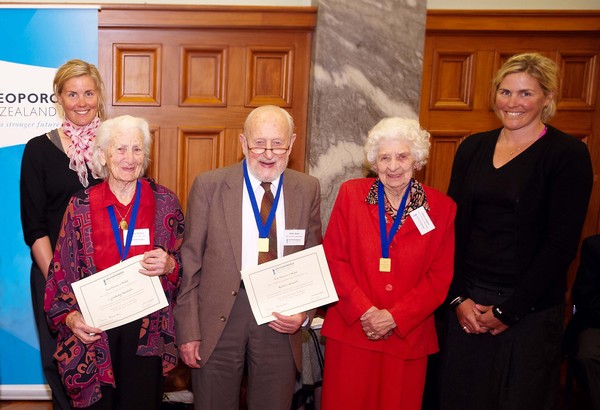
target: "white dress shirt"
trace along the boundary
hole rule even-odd
[[[258,265],[258,240],[259,236],[258,229],[246,185],[244,183],[242,210],[242,269]],[[275,217],[277,232],[277,253],[280,258],[283,254],[283,248],[285,229],[285,211],[283,190],[283,186],[282,188]],[[262,181],[259,180],[249,173],[249,179],[252,186],[259,210],[264,193],[264,189],[260,185]],[[271,190],[275,198],[281,177],[272,182]]]

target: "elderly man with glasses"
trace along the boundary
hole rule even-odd
[[[191,367],[195,409],[238,410],[241,384],[245,366],[247,370],[247,408],[252,409],[290,409],[297,373],[301,368],[301,327],[308,325],[313,312],[304,312],[288,316],[274,312],[274,321],[258,326],[254,318],[240,274],[240,270],[321,244],[320,189],[317,178],[288,169],[287,165],[295,138],[293,119],[287,111],[277,106],[262,106],[252,111],[246,119],[240,141],[245,158],[241,163],[198,175],[191,188],[186,217],[188,226],[182,249],[183,279],[175,310],[177,340],[182,360]]]

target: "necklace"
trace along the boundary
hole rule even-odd
[[[116,209],[117,214],[121,220],[119,223],[119,226],[123,231],[128,229],[128,224],[126,220],[127,217],[132,207],[133,202],[132,200],[128,207],[127,211],[124,216],[121,215],[119,211],[117,206],[114,206],[115,211]]]
[[[523,149],[527,148],[544,135],[547,129],[545,126],[544,127],[538,136],[535,138],[522,144],[517,145],[514,149],[510,151],[508,155],[511,157],[516,153],[521,151]],[[508,139],[504,133],[504,127],[501,132],[501,137],[503,137],[505,145],[506,145],[508,149]]]

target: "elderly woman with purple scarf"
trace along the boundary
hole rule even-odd
[[[144,119],[126,116],[103,121],[96,134],[91,162],[93,171],[105,181],[74,195],[69,202],[61,227],[47,281],[44,308],[47,313],[51,328],[58,333],[58,342],[55,354],[63,380],[74,407],[84,407],[95,410],[130,409],[157,410],[161,409],[164,375],[175,367],[178,361],[172,308],[181,280],[180,249],[183,238],[184,218],[178,198],[168,189],[143,176],[149,162],[151,139],[148,123]],[[103,329],[87,322],[82,313],[82,307],[73,290],[73,283],[101,272],[140,254],[140,266],[135,274],[157,277],[169,305],[139,318],[131,317],[129,322]]]

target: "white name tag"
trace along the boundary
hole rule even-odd
[[[435,227],[428,215],[426,211],[423,207],[419,207],[419,208],[411,212],[410,215],[422,236],[436,228]]]
[[[150,236],[148,227],[141,229],[135,229],[133,234],[131,246],[144,245],[150,245]],[[128,230],[123,230],[123,242],[125,245],[127,236]]]
[[[301,246],[305,244],[305,230],[285,230],[284,237],[284,246],[290,246],[299,245]]]

